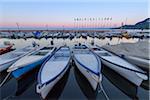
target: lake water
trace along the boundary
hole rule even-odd
[[[95,100],[97,99],[106,100],[106,99],[103,93],[101,91],[100,93],[93,91],[89,83],[86,79],[79,71],[74,64],[70,68],[61,80],[57,83],[49,94],[47,98],[48,99],[53,99],[68,100],[72,99],[73,100],[83,100],[90,99]],[[102,84],[104,89],[110,100],[117,100],[115,99],[122,100],[128,100],[133,99],[148,100],[149,98],[149,91],[146,87],[142,86],[141,87],[137,87],[110,69],[106,66],[102,65],[102,69],[103,79]],[[0,96],[2,100],[38,100],[42,98],[36,93],[37,75],[40,66],[37,66],[37,68],[33,70],[28,73],[22,78],[18,80],[17,80],[11,77],[9,79],[0,89]],[[27,45],[29,45],[34,41],[35,41],[41,45],[48,45],[52,39],[39,39],[41,40],[33,39],[26,39],[28,40],[20,39],[0,39],[0,43],[2,43],[5,41],[9,41],[15,44],[15,46],[17,49]],[[107,43],[112,44],[116,44],[126,42],[133,43],[139,41],[138,39],[126,39],[124,38],[120,39],[116,38],[112,38],[112,40],[105,38],[105,39],[98,40],[100,39],[94,39],[96,45],[97,44],[101,46],[107,44]],[[89,43],[94,40],[90,38],[85,39],[79,38],[80,39],[75,39],[71,40],[67,39],[66,40],[60,39],[54,39],[54,44],[57,45],[68,44],[66,45],[72,46],[73,44],[81,42],[82,43]],[[7,74],[7,72],[3,71],[0,75],[1,82]]]

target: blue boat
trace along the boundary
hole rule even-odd
[[[28,72],[35,68],[39,65],[41,65],[44,61],[45,60],[49,57],[55,52],[56,48],[54,47],[42,47],[40,48],[34,52],[31,53],[25,56],[17,61],[10,67],[9,68],[7,71],[7,72],[11,72],[12,76],[15,78],[19,78],[21,77]]]

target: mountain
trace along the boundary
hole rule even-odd
[[[126,29],[150,29],[150,18],[148,18],[144,20],[139,22],[134,25],[125,25],[118,28],[121,29],[119,28]]]

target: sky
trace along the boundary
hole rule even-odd
[[[149,4],[148,0],[126,0],[124,1],[118,0],[70,0],[0,0],[0,28],[13,28],[11,27],[17,28],[17,24],[18,24],[20,28],[24,28],[33,27],[37,28],[40,27],[46,28],[50,28],[61,27],[59,28],[68,27],[112,27],[121,26],[122,22],[124,24],[135,24],[135,23],[143,20],[149,17],[148,12],[149,8]],[[91,17],[94,20],[90,20]],[[106,21],[105,18],[109,18]],[[74,20],[76,19],[81,19],[79,20]]]

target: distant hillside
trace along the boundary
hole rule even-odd
[[[148,18],[144,20],[139,22],[134,25],[125,25],[121,27],[117,28],[118,29],[122,28],[123,29],[150,29],[150,18]]]

